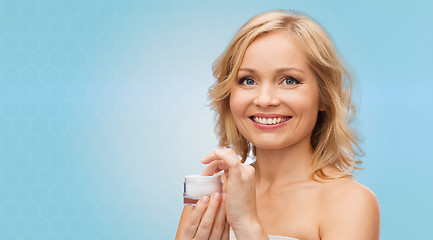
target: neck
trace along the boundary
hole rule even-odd
[[[256,172],[256,184],[266,187],[269,187],[284,184],[282,185],[309,180],[313,179],[311,175],[312,171],[310,166],[313,154],[313,150],[308,140],[283,149],[256,149],[256,161],[254,165]]]

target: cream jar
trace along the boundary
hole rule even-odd
[[[222,193],[222,185],[223,185],[220,174],[216,174],[212,176],[190,175],[185,176],[184,185],[184,190],[183,194],[184,198],[184,205],[195,205],[201,197],[206,195],[210,197],[212,193],[217,192]]]

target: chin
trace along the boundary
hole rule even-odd
[[[255,142],[251,143],[258,149],[269,150],[276,150],[285,148],[289,147],[287,143],[283,144],[283,143],[280,144],[275,142],[275,141],[269,141],[265,142]]]
[[[294,138],[287,136],[281,136],[281,138],[280,138],[273,136],[269,136],[263,135],[259,138],[257,137],[256,136],[255,141],[250,141],[257,149],[270,150],[274,150],[287,149],[293,147],[299,147],[307,145],[309,145],[311,136],[307,136],[300,138]]]

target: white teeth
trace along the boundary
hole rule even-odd
[[[266,125],[278,124],[282,122],[286,121],[290,119],[290,117],[286,118],[267,118],[253,117],[253,120],[258,123]]]

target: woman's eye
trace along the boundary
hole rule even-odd
[[[284,84],[289,85],[294,85],[299,83],[300,82],[296,79],[292,77],[286,77],[283,82]]]
[[[241,84],[245,85],[250,86],[255,84],[255,81],[253,79],[249,78],[241,78],[239,82]]]

